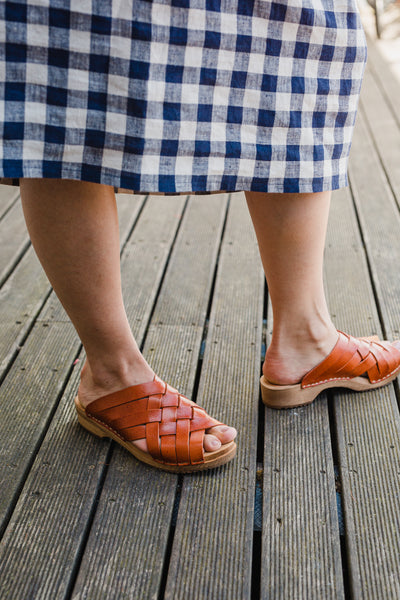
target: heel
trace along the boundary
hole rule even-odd
[[[282,386],[271,384],[262,376],[260,380],[262,400],[267,407],[277,409],[292,408],[310,404],[318,394],[318,391],[314,388],[302,388],[300,384],[292,385],[282,385]]]
[[[75,400],[75,404],[77,412],[78,421],[80,425],[93,434],[100,438],[109,437],[100,425],[98,425],[93,421],[87,417],[83,407],[82,406],[79,400],[76,396]]]

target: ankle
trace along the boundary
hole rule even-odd
[[[279,320],[274,316],[273,331],[271,344],[277,347],[296,346],[302,347],[305,343],[314,346],[322,346],[333,337],[337,336],[337,330],[330,317],[329,313],[323,310],[319,311],[317,307],[313,306],[310,308],[311,314],[301,312],[288,315],[279,315]]]
[[[83,406],[87,406],[92,401],[100,397],[131,386],[151,381],[154,377],[154,373],[141,354],[140,356],[130,360],[124,359],[117,362],[103,364],[96,362],[94,367],[87,359],[81,371],[81,377],[78,391],[79,399]]]

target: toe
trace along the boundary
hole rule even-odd
[[[135,441],[132,443],[136,446],[141,450],[145,452],[148,452],[147,442],[146,439],[140,439]]]
[[[219,441],[223,444],[229,443],[236,438],[237,432],[235,428],[224,425],[218,425],[207,430],[207,433],[218,438]]]
[[[216,436],[208,434],[206,434],[205,433],[203,443],[205,452],[211,452],[217,450],[222,446],[221,442]]]

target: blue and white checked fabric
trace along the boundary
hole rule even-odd
[[[1,121],[0,178],[42,177],[65,178],[96,182],[136,191],[173,193],[247,190],[277,192],[315,192],[345,186],[348,156],[366,56],[366,44],[355,0],[17,0],[0,2],[0,117]]]

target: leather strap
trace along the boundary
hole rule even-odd
[[[309,387],[333,380],[344,380],[366,375],[371,383],[377,383],[391,375],[398,367],[400,363],[400,351],[392,343],[381,341],[377,342],[370,338],[356,338],[339,331],[339,338],[332,352],[319,364],[305,375],[301,383],[302,388]]]
[[[154,459],[162,463],[181,465],[199,464],[204,462],[203,441],[205,430],[221,423],[207,415],[203,409],[157,377],[152,382],[127,388],[100,398],[90,403],[86,409],[86,414],[111,430],[126,442],[130,442],[141,439],[146,439],[149,453]]]

